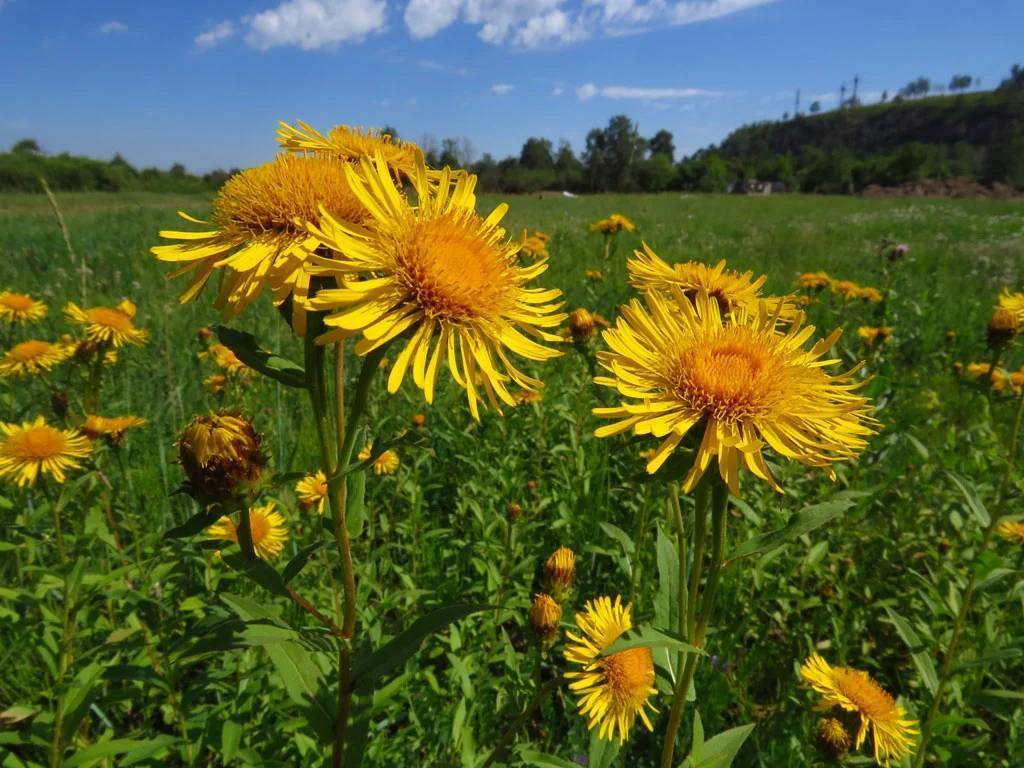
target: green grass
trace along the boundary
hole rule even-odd
[[[1024,282],[1024,205],[1014,202],[788,197],[755,198],[671,195],[513,198],[506,228],[548,231],[551,268],[538,282],[563,289],[569,308],[584,306],[610,319],[632,294],[625,277],[624,258],[644,240],[669,262],[696,259],[768,275],[767,292],[787,293],[799,272],[825,270],[837,277],[879,286],[882,238],[910,244],[908,259],[896,265],[888,322],[895,340],[881,350],[865,350],[856,339],[856,326],[875,322],[873,307],[822,302],[809,308],[810,321],[827,331],[841,322],[848,329],[836,352],[848,363],[867,357],[871,393],[883,428],[859,461],[839,468],[838,482],[778,460],[782,497],[745,476],[743,499],[729,515],[729,545],[782,526],[795,511],[847,489],[864,493],[844,516],[762,557],[731,566],[725,574],[707,651],[716,659],[699,667],[677,762],[687,753],[695,709],[709,735],[745,723],[757,724],[736,766],[815,766],[813,696],[798,682],[797,665],[816,647],[832,662],[869,670],[919,718],[930,703],[921,660],[941,662],[966,577],[973,567],[985,582],[932,749],[930,765],[1013,766],[1024,763],[1022,549],[998,540],[983,552],[980,525],[946,472],[966,476],[993,514],[1014,408],[1012,398],[986,394],[951,374],[953,361],[987,360],[985,325],[1000,288]],[[173,212],[208,213],[209,199],[178,196],[79,194],[59,197],[78,261],[71,260],[45,197],[0,195],[0,288],[31,292],[50,304],[50,315],[30,332],[47,339],[72,330],[60,316],[63,303],[111,304],[127,296],[138,304],[137,323],[152,334],[146,348],[125,350],[105,376],[104,414],[137,413],[151,421],[116,451],[104,448],[67,503],[64,532],[79,568],[58,566],[48,493],[0,487],[0,710],[27,705],[35,715],[0,727],[0,742],[12,751],[3,766],[48,764],[55,698],[84,703],[69,731],[67,756],[107,738],[166,739],[140,765],[294,765],[322,760],[307,708],[295,702],[266,651],[257,647],[220,648],[213,624],[236,616],[223,595],[241,595],[310,630],[306,615],[239,576],[193,537],[167,542],[160,537],[198,511],[187,495],[171,495],[182,479],[173,441],[191,416],[227,404],[254,417],[276,472],[309,472],[318,453],[304,394],[258,378],[219,400],[201,382],[214,371],[195,336],[199,328],[217,321],[209,295],[181,307],[166,269],[148,253],[162,228],[188,228]],[[414,412],[428,415],[422,447],[402,446],[399,474],[367,479],[367,523],[355,544],[366,641],[376,646],[437,605],[461,601],[502,605],[503,610],[470,617],[433,637],[384,692],[371,720],[367,765],[479,766],[531,696],[533,657],[526,618],[537,566],[555,547],[567,543],[579,553],[577,591],[564,620],[593,595],[623,594],[642,624],[653,620],[659,583],[656,543],[659,526],[667,532],[664,487],[643,481],[640,440],[594,438],[590,407],[611,395],[591,387],[585,356],[569,348],[564,357],[536,369],[546,383],[543,402],[472,422],[462,392],[446,382],[431,409],[408,381],[395,397],[374,389],[366,439],[387,440],[407,427]],[[526,721],[517,743],[570,760],[588,752],[588,736],[567,689],[561,685]],[[296,361],[303,352],[265,298],[232,324]],[[50,393],[43,381],[0,381],[0,411],[7,422],[50,414]],[[287,519],[292,537],[277,568],[321,535],[316,517],[297,508],[290,481],[270,493]],[[614,765],[655,766],[671,696],[662,693],[653,736],[639,728]],[[330,612],[333,602],[325,547],[293,583],[301,593]],[[587,223],[615,211],[633,218],[639,230],[621,237],[607,265]],[[331,656],[308,651],[299,667],[331,697]],[[62,367],[49,384],[70,394],[74,413],[83,387],[80,373]],[[886,605],[905,617],[920,639],[911,650],[886,613]],[[1022,494],[1014,476],[1004,512],[1017,514]],[[554,679],[566,666],[557,654],[543,666],[543,680]],[[524,514],[510,524],[505,508],[514,501]],[[587,281],[585,269],[605,271],[605,282]],[[1024,356],[1012,350],[1007,362],[1016,369]]]

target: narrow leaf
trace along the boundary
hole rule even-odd
[[[931,655],[907,620],[887,605],[885,609],[898,634],[910,650],[913,661],[923,682],[930,693],[934,695],[938,687],[938,676]]]
[[[656,648],[663,648],[690,653],[704,654],[703,650],[689,644],[672,634],[657,630],[651,627],[644,626],[625,633],[603,651],[600,656],[606,656],[626,650],[639,647]]]
[[[806,533],[816,529],[846,512],[854,504],[854,494],[842,494],[828,501],[805,507],[793,515],[783,528],[752,537],[736,547],[726,558],[730,562],[743,558],[771,551]]]
[[[221,325],[215,325],[214,329],[220,341],[226,346],[247,366],[268,377],[288,386],[299,388],[306,388],[305,371],[303,367],[293,362],[261,348],[253,335]]]
[[[749,735],[755,727],[752,723],[724,731],[703,742],[699,750],[695,749],[694,753],[684,761],[681,768],[729,768],[732,764]]]
[[[987,509],[980,499],[974,486],[970,481],[952,472],[945,473],[957,487],[965,499],[968,508],[976,518],[980,525],[984,527],[988,526],[990,522],[990,516]]]

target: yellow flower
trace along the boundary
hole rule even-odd
[[[538,390],[520,389],[517,394],[517,405],[521,406],[543,402],[543,395],[542,391]]]
[[[310,290],[310,274],[305,267],[309,253],[318,244],[303,225],[320,217],[321,206],[329,214],[360,225],[366,220],[368,213],[347,184],[344,170],[348,163],[336,158],[281,154],[272,162],[247,170],[226,181],[214,201],[211,222],[201,221],[179,212],[184,219],[210,227],[205,231],[161,231],[159,236],[179,243],[153,247],[150,251],[162,261],[183,263],[170,277],[193,273],[180,298],[183,304],[197,296],[216,269],[227,268],[219,284],[219,292],[214,304],[226,320],[238,315],[268,287],[276,307],[292,297],[292,323],[297,334],[305,335],[305,302]]]
[[[55,366],[69,358],[74,352],[74,346],[38,340],[29,340],[17,344],[0,356],[0,377],[18,376],[39,373],[50,370]]]
[[[610,349],[597,355],[599,363],[613,375],[595,378],[596,383],[614,388],[627,400],[620,406],[595,408],[593,414],[616,421],[594,432],[600,438],[628,431],[664,439],[646,470],[654,474],[693,427],[703,430],[703,437],[683,488],[689,493],[714,459],[732,494],[739,496],[739,470],[743,467],[781,492],[761,453],[765,443],[782,455],[812,467],[822,467],[834,479],[830,463],[853,458],[862,451],[877,422],[868,415],[870,403],[854,391],[864,383],[855,379],[857,368],[840,375],[828,375],[823,369],[838,362],[824,357],[842,332],[838,330],[809,349],[803,349],[815,328],[803,328],[800,314],[783,334],[765,303],[756,316],[735,308],[729,325],[723,322],[717,302],[702,292],[693,304],[677,290],[673,297],[648,293],[646,309],[637,299],[624,308],[615,328],[602,334]]]
[[[796,287],[814,291],[819,291],[832,285],[832,279],[826,272],[815,272],[813,273],[803,273],[797,278]]]
[[[66,471],[78,468],[81,460],[91,454],[92,448],[87,438],[75,430],[63,430],[47,425],[43,417],[39,416],[33,421],[20,424],[0,422],[0,477],[13,477],[18,486],[33,486],[40,473],[50,474],[57,483],[64,483]]]
[[[313,153],[321,156],[332,157],[351,162],[364,157],[372,157],[379,153],[383,158],[393,176],[410,180],[415,176],[420,150],[415,144],[401,141],[379,131],[343,125],[335,126],[326,137],[301,120],[296,128],[281,121],[277,134],[281,147],[292,152]]]
[[[626,217],[617,213],[613,213],[608,217],[593,223],[590,227],[591,231],[596,231],[605,234],[615,234],[621,231],[634,231],[636,228],[632,221]]]
[[[12,324],[16,323],[25,324],[43,319],[47,312],[47,307],[44,302],[34,299],[30,295],[2,290],[0,294],[0,318]]]
[[[997,392],[1005,392],[1008,390],[1012,390],[1014,394],[1020,394],[1024,388],[1024,372],[1020,371],[1008,372],[998,369],[991,375],[991,385],[993,390]]]
[[[141,346],[148,340],[148,332],[134,327],[135,305],[130,302],[124,301],[114,308],[100,306],[84,309],[69,301],[64,310],[68,321],[84,326],[87,339],[96,344],[112,344],[113,347],[118,348],[126,344]]]
[[[600,597],[587,603],[584,612],[576,614],[575,621],[582,635],[566,632],[569,641],[564,654],[567,661],[581,665],[582,671],[566,673],[566,678],[573,680],[569,687],[580,696],[578,704],[580,714],[587,717],[589,729],[599,727],[598,736],[603,739],[613,739],[617,730],[620,743],[625,741],[638,715],[649,731],[653,728],[645,708],[656,711],[648,698],[657,691],[654,687],[654,667],[650,648],[637,647],[602,657],[602,653],[625,632],[632,628],[631,605],[622,606],[620,598]]]
[[[110,438],[114,442],[120,441],[127,429],[144,426],[148,423],[146,419],[132,415],[121,416],[108,418],[97,415],[88,415],[79,429],[89,438],[96,439],[102,436]]]
[[[1020,322],[1024,322],[1024,292],[1015,292],[1011,293],[1008,289],[1004,288],[999,298],[998,303],[999,308],[1008,310],[1016,314]]]
[[[837,760],[847,753],[852,743],[852,739],[841,722],[835,718],[826,718],[819,721],[816,733],[818,745],[830,760]]]
[[[561,597],[572,587],[574,581],[576,556],[572,549],[562,546],[557,549],[546,561],[544,567],[544,573],[548,583],[555,594]]]
[[[400,465],[400,460],[398,455],[393,449],[387,449],[375,458],[372,465],[375,475],[388,475],[396,473]],[[372,446],[368,445],[362,449],[357,457],[362,461],[368,460],[372,455]]]
[[[595,331],[595,318],[584,308],[579,308],[570,313],[569,318],[569,330],[573,341],[579,344],[584,344],[588,342],[593,338]]]
[[[200,501],[222,501],[232,498],[259,480],[266,462],[261,450],[261,439],[249,421],[237,413],[223,411],[194,418],[183,431],[178,443],[179,460],[188,479],[190,492]]]
[[[549,259],[549,253],[547,249],[547,243],[549,236],[541,232],[537,232],[532,235],[527,236],[524,229],[521,245],[520,252],[535,259]]]
[[[981,363],[971,362],[966,367],[966,374],[972,378],[976,379],[988,375],[991,371],[991,365],[987,363]]]
[[[513,406],[516,401],[506,385],[510,381],[524,389],[537,389],[542,383],[517,369],[505,349],[532,360],[545,360],[561,355],[528,337],[557,342],[559,337],[542,329],[557,326],[566,316],[558,313],[560,291],[525,287],[528,282],[545,271],[548,264],[542,259],[527,267],[517,265],[518,244],[508,241],[498,223],[508,208],[502,204],[485,219],[475,213],[475,176],[461,174],[453,185],[447,171],[436,190],[428,182],[421,158],[412,182],[418,201],[413,208],[393,181],[381,155],[373,161],[364,158],[360,163],[361,176],[352,168],[346,169],[347,180],[374,217],[372,229],[359,229],[325,214],[315,232],[317,239],[335,251],[334,258],[313,257],[320,271],[337,279],[340,287],[320,290],[309,306],[331,313],[324,320],[330,330],[317,340],[323,343],[359,334],[363,336],[354,349],[363,356],[404,334],[409,338],[396,358],[388,376],[387,391],[396,393],[409,369],[428,403],[432,402],[437,374],[445,358],[455,382],[466,390],[471,414],[477,419],[484,396],[500,412],[499,400]]]
[[[289,537],[282,515],[274,510],[275,505],[272,501],[265,505],[249,509],[250,530],[254,550],[257,556],[265,560],[279,555]],[[238,526],[230,516],[223,516],[206,531],[211,538],[238,543]]]
[[[588,279],[594,282],[603,282],[605,278],[604,273],[600,270],[595,270],[589,269],[585,270],[585,274]]]
[[[857,715],[860,723],[855,739],[855,748],[860,749],[870,728],[872,736],[875,761],[887,767],[892,759],[899,759],[911,753],[917,730],[917,722],[907,718],[905,710],[896,704],[892,697],[865,672],[846,667],[831,667],[819,654],[815,653],[801,666],[800,675],[815,691],[823,696],[823,703]]]
[[[218,374],[214,374],[204,379],[203,383],[213,394],[222,394],[226,388],[228,381],[226,376]]]
[[[862,289],[857,283],[847,280],[833,281],[831,285],[833,292],[841,296],[845,301],[856,298],[860,295]]]
[[[797,311],[795,305],[785,297],[760,297],[760,290],[767,278],[763,275],[755,280],[751,271],[741,273],[726,268],[726,260],[721,260],[713,267],[694,261],[670,265],[659,257],[645,242],[642,251],[634,251],[635,258],[629,259],[627,265],[631,285],[641,291],[657,291],[667,293],[675,286],[692,301],[699,292],[704,291],[718,302],[720,313],[725,317],[733,307],[741,307],[756,314],[759,300],[767,301],[772,310],[778,308],[783,319],[791,320]]]
[[[999,307],[994,311],[987,328],[987,343],[991,350],[1002,349],[1011,343],[1019,331],[1021,320],[1017,313],[1010,309]]]
[[[864,287],[860,289],[857,297],[869,303],[881,303],[884,298],[883,294],[878,289],[871,287]]]
[[[529,615],[531,625],[539,640],[543,643],[550,643],[555,639],[562,616],[562,609],[558,603],[545,593],[538,593],[534,598]]]
[[[212,357],[216,365],[224,370],[228,375],[243,374],[248,374],[250,370],[235,354],[231,349],[220,343],[212,345],[209,349],[209,353]]]
[[[1024,545],[1024,522],[1006,520],[1000,522],[995,532],[1005,540],[1014,543]]]
[[[879,343],[884,343],[890,340],[892,335],[892,329],[888,326],[873,327],[869,326],[860,326],[857,331],[858,337],[864,341],[869,346]]]
[[[319,470],[313,474],[305,476],[296,484],[295,489],[299,500],[305,507],[310,508],[316,506],[318,513],[323,513],[328,491],[326,476],[323,471]]]

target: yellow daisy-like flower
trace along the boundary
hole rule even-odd
[[[836,707],[859,716],[860,724],[855,740],[855,748],[860,749],[870,728],[874,749],[874,759],[887,767],[892,759],[898,759],[911,754],[917,731],[917,722],[907,718],[905,710],[896,704],[891,695],[887,692],[865,672],[846,667],[831,667],[819,654],[815,653],[801,666],[800,673],[803,679],[817,692],[823,696],[824,704]]]
[[[967,365],[965,370],[967,375],[972,378],[980,378],[989,374],[993,367],[987,363],[982,363],[972,362]]]
[[[879,343],[883,343],[887,342],[891,339],[892,333],[891,327],[887,326],[874,327],[870,326],[860,326],[857,331],[858,337],[864,341],[869,346]]]
[[[225,390],[229,381],[225,375],[215,374],[206,378],[203,382],[204,386],[214,394],[222,394]]]
[[[591,231],[596,231],[605,234],[615,234],[621,231],[634,231],[636,228],[633,222],[629,219],[621,214],[613,213],[608,217],[593,223],[590,226]]]
[[[350,162],[366,157],[382,156],[395,179],[411,179],[415,176],[418,159],[421,153],[414,143],[400,141],[380,131],[343,125],[335,126],[326,137],[301,120],[296,127],[280,121],[277,133],[281,147],[292,152],[313,153],[317,155],[336,158]]]
[[[993,390],[997,392],[1004,392],[1011,391],[1015,394],[1020,394],[1024,386],[1024,372],[1020,371],[1007,372],[997,369],[993,374],[991,378],[991,385]]]
[[[1024,522],[1006,520],[1000,522],[996,529],[996,533],[1005,540],[1014,543],[1024,545]]]
[[[318,513],[323,513],[328,493],[328,487],[325,473],[320,469],[313,474],[308,475],[297,482],[295,490],[299,500],[306,508],[316,507]]]
[[[865,287],[860,289],[857,297],[869,303],[881,303],[884,298],[883,294],[878,289],[871,287]]]
[[[100,306],[84,309],[69,301],[64,310],[69,322],[84,326],[87,339],[97,344],[111,344],[115,349],[127,344],[140,346],[146,343],[149,335],[147,331],[135,327],[134,322],[136,311],[135,305],[126,299],[114,308]]]
[[[535,595],[529,614],[530,623],[539,640],[543,643],[551,643],[557,635],[562,615],[562,607],[551,597],[543,592]]]
[[[524,229],[521,245],[521,253],[535,259],[549,259],[549,253],[547,249],[547,244],[549,236],[541,232],[537,232],[532,235],[527,236],[526,232]]]
[[[289,535],[284,525],[284,519],[280,513],[276,512],[274,502],[269,502],[267,505],[249,508],[250,531],[254,550],[257,556],[265,560],[273,558],[280,554]],[[238,543],[238,526],[230,516],[223,516],[207,530],[208,535],[212,538]]]
[[[56,482],[61,483],[65,481],[67,471],[78,468],[81,460],[91,454],[93,448],[87,438],[75,430],[63,430],[47,425],[43,416],[38,416],[34,422],[14,423],[0,423],[0,477],[12,477],[18,486],[33,486],[40,473],[51,475]]]
[[[632,628],[631,605],[622,606],[621,598],[600,597],[587,603],[584,612],[576,614],[575,621],[581,632],[580,636],[567,631],[568,644],[564,654],[567,661],[581,665],[582,671],[566,673],[566,679],[574,680],[569,687],[579,695],[578,707],[580,714],[587,717],[589,729],[599,727],[599,738],[613,739],[617,730],[620,743],[624,742],[639,715],[648,730],[653,728],[645,708],[656,711],[648,698],[657,691],[654,687],[654,666],[650,649],[646,647],[633,648],[603,657],[602,653],[624,633]]]
[[[214,305],[226,320],[238,315],[268,287],[272,292],[274,304],[279,306],[292,297],[292,324],[298,335],[305,335],[305,301],[309,293],[311,275],[306,269],[307,254],[318,245],[303,223],[319,219],[321,207],[329,214],[362,225],[368,214],[347,183],[344,170],[348,163],[337,158],[281,154],[273,161],[237,174],[225,183],[214,201],[211,222],[204,222],[179,212],[187,221],[210,226],[206,231],[160,231],[161,237],[182,242],[154,247],[150,250],[159,260],[183,264],[170,277],[191,273],[190,282],[179,298],[184,303],[196,297],[216,270],[226,267]]]
[[[88,415],[79,429],[88,437],[94,439],[101,437],[107,437],[116,442],[123,438],[124,434],[128,429],[145,426],[148,422],[144,418],[132,415],[128,415],[108,418],[97,415]]]
[[[376,475],[388,475],[396,473],[400,465],[400,460],[397,452],[391,449],[387,449],[375,458],[372,465],[373,470]],[[368,445],[362,449],[357,457],[362,461],[369,459],[372,455],[372,446]]]
[[[603,282],[605,279],[604,273],[600,270],[595,270],[589,269],[585,271],[585,276],[593,282]]]
[[[782,297],[760,297],[760,289],[768,278],[763,275],[755,280],[751,271],[742,273],[726,268],[726,260],[721,260],[713,267],[694,261],[670,265],[659,257],[645,242],[642,251],[634,251],[635,258],[628,259],[627,264],[631,285],[641,291],[670,292],[673,287],[678,287],[691,301],[701,290],[718,301],[721,314],[726,316],[733,307],[744,307],[748,312],[756,313],[758,301],[766,301],[774,309],[778,306],[782,319],[791,319],[798,310],[789,299]]]
[[[831,285],[833,292],[842,297],[844,301],[852,299],[858,298],[862,290],[858,284],[852,281],[846,280],[833,281]]]
[[[244,374],[248,374],[250,370],[235,354],[231,349],[224,345],[219,343],[211,346],[209,352],[216,365],[222,369],[229,375]]]
[[[827,273],[823,272],[805,273],[798,276],[796,283],[796,287],[813,291],[818,291],[830,287],[833,281]]]
[[[55,343],[39,340],[29,340],[17,344],[0,356],[0,377],[5,377],[35,374],[50,370],[55,366],[69,358],[74,353],[74,347],[59,343]]]
[[[381,155],[373,161],[363,158],[358,167],[345,170],[350,186],[374,217],[371,229],[360,229],[326,214],[313,231],[319,241],[335,251],[334,258],[313,257],[319,271],[338,279],[340,287],[320,290],[309,306],[329,313],[324,322],[330,330],[318,339],[321,343],[362,334],[354,350],[363,356],[404,334],[409,337],[390,370],[387,383],[388,392],[396,393],[409,369],[429,404],[433,399],[437,374],[445,358],[455,382],[466,390],[470,411],[477,420],[485,397],[500,413],[500,402],[516,405],[507,383],[534,390],[543,385],[514,366],[506,349],[531,360],[547,360],[562,354],[533,340],[559,341],[559,337],[543,329],[557,327],[566,315],[558,314],[560,290],[525,287],[548,268],[543,258],[524,268],[517,263],[518,243],[509,241],[498,224],[508,208],[502,203],[485,219],[475,213],[475,176],[461,174],[453,184],[446,171],[438,187],[429,185],[421,158],[412,181],[418,201],[413,208],[394,182]]]
[[[800,314],[784,332],[764,302],[756,315],[735,308],[727,325],[721,317],[718,303],[702,292],[693,303],[677,290],[672,297],[650,292],[644,306],[636,299],[624,308],[615,328],[603,332],[609,351],[597,353],[598,361],[612,375],[595,378],[596,383],[614,388],[627,400],[620,406],[595,408],[593,414],[616,421],[595,431],[600,438],[628,431],[664,439],[646,470],[654,474],[693,427],[704,430],[694,462],[684,482],[684,491],[691,491],[714,459],[732,494],[739,496],[739,470],[743,467],[781,492],[761,453],[765,443],[782,455],[806,465],[825,469],[833,479],[832,462],[853,458],[862,451],[877,422],[869,415],[870,403],[854,392],[864,383],[855,379],[858,367],[840,375],[828,375],[823,369],[839,361],[823,358],[842,332],[838,330],[809,349],[803,348],[815,329],[803,326]]]
[[[26,324],[30,322],[35,322],[45,317],[48,308],[44,302],[34,299],[30,295],[2,290],[0,294],[0,319],[12,323]]]
[[[1024,323],[1024,292],[1010,292],[1008,288],[1004,288],[998,300],[998,308],[1009,310],[1017,315],[1021,323]]]

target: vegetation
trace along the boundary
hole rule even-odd
[[[527,369],[544,379],[543,395],[474,420],[463,389],[445,375],[431,407],[409,379],[393,394],[373,385],[356,445],[374,466],[388,449],[399,458],[366,473],[351,545],[358,576],[359,648],[389,649],[373,658],[376,693],[354,692],[353,732],[366,734],[364,765],[526,766],[646,768],[663,764],[664,734],[672,721],[679,725],[674,767],[834,765],[835,730],[822,729],[816,700],[829,701],[827,671],[814,658],[867,671],[923,726],[928,745],[893,765],[1011,768],[1024,762],[1023,543],[995,536],[996,523],[1017,520],[1024,484],[1019,465],[1020,345],[1011,335],[996,360],[985,341],[993,304],[1004,286],[1019,290],[1024,280],[1024,208],[1015,201],[900,201],[784,196],[765,199],[667,194],[513,200],[507,230],[544,230],[552,266],[541,283],[562,288],[567,310],[585,308],[599,326],[638,293],[627,284],[625,259],[646,240],[668,262],[695,260],[768,275],[763,293],[788,294],[800,274],[819,271],[875,289],[885,302],[832,280],[798,291],[815,326],[847,329],[830,356],[867,365],[857,376],[880,424],[859,458],[836,465],[837,481],[773,454],[768,459],[784,495],[744,471],[740,495],[718,517],[726,560],[718,573],[716,609],[702,633],[687,636],[707,653],[692,668],[694,699],[675,712],[680,587],[695,570],[678,567],[676,518],[665,476],[646,476],[652,437],[595,437],[593,406],[618,404],[616,392],[590,383],[606,341],[577,322],[564,356]],[[149,338],[119,348],[115,364],[87,346],[40,376],[0,379],[3,421],[21,424],[40,415],[70,430],[92,403],[106,416],[136,414],[148,422],[102,441],[61,484],[43,477],[31,488],[0,483],[0,732],[5,766],[306,765],[329,760],[338,696],[338,637],[285,590],[282,582],[334,622],[341,614],[333,522],[293,489],[322,459],[314,409],[286,361],[311,359],[264,295],[221,336],[257,368],[232,360],[205,330],[220,321],[207,298],[183,305],[149,250],[159,229],[183,229],[176,208],[203,217],[210,195],[170,198],[58,194],[69,234],[70,252],[43,196],[7,195],[0,206],[0,290],[26,291],[50,306],[44,320],[5,327],[5,350],[28,337],[52,340],[81,331],[60,312],[64,305],[120,307]],[[274,502],[288,535],[254,562],[225,532],[203,534],[207,506],[178,491],[186,476],[175,445],[192,419],[222,408],[253,419],[269,466],[259,505]],[[622,595],[658,663],[650,733],[637,721],[623,746],[590,732],[562,675],[578,667],[562,657],[575,612],[600,595]],[[556,596],[563,612],[549,645],[535,638],[534,595],[551,572],[542,565],[562,545],[576,551],[574,585]],[[998,388],[954,368],[973,361],[1005,369]],[[452,603],[464,607],[435,620],[439,632],[407,634],[415,620]],[[349,394],[357,391],[361,361],[349,348],[341,381]],[[679,513],[691,535],[700,496],[681,494]],[[615,211],[634,225],[591,231],[589,225]],[[242,330],[281,357],[249,356]],[[387,350],[383,381],[396,363],[396,349]],[[869,764],[870,745],[847,764]],[[613,170],[616,154],[593,141]],[[488,213],[500,199],[484,196],[478,207]]]

